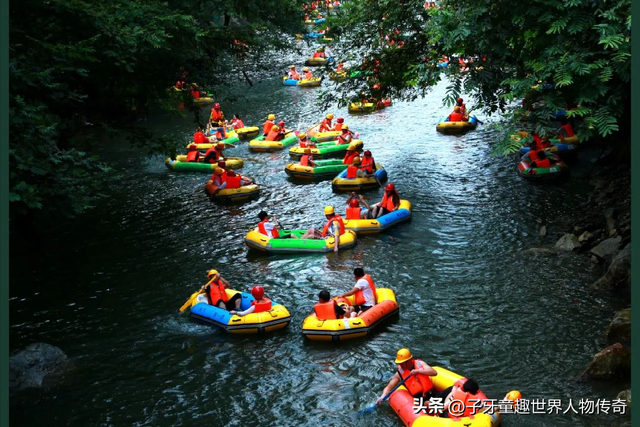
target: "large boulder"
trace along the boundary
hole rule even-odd
[[[616,255],[604,276],[602,277],[591,286],[594,288],[604,290],[608,290],[622,288],[630,288],[631,282],[631,244],[629,243]]]
[[[572,251],[575,249],[580,247],[580,243],[575,235],[571,233],[568,233],[564,235],[556,242],[555,247],[560,250],[568,251]]]
[[[631,374],[631,356],[630,351],[625,348],[621,343],[616,343],[602,350],[594,356],[590,364],[581,375],[582,378],[601,380],[607,380],[617,378],[629,379]]]
[[[617,312],[607,330],[606,333],[607,340],[611,343],[620,342],[630,343],[631,337],[631,309],[630,308]]]
[[[591,253],[602,259],[607,259],[613,256],[618,250],[622,241],[622,236],[616,236],[602,241],[598,245],[591,249]]]
[[[10,367],[9,384],[11,390],[19,390],[29,388],[42,387],[44,378],[59,371],[67,365],[67,356],[60,348],[44,343],[35,343],[29,345],[23,350],[10,357]]]
[[[630,407],[631,405],[631,389],[628,389],[621,392],[617,395],[617,398],[624,401],[627,406]]]

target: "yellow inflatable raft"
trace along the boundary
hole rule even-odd
[[[340,131],[329,131],[319,132],[318,130],[321,124],[317,124],[312,127],[306,132],[307,136],[315,138],[317,143],[337,140],[337,138],[343,133]]]
[[[322,66],[327,64],[328,63],[328,59],[327,58],[317,57],[313,57],[305,60],[305,65],[310,66]]]
[[[346,178],[347,171],[346,169],[338,174],[332,181],[332,187],[334,191],[362,191],[380,188],[378,187],[388,179],[387,174],[382,165],[376,162],[376,169],[374,176],[370,176],[359,178]]]
[[[223,189],[214,194],[218,187],[214,185],[210,179],[205,186],[205,191],[212,201],[244,201],[256,196],[259,194],[260,189],[257,184],[251,184],[232,189]]]
[[[217,166],[217,162],[213,163],[195,162],[186,162],[187,155],[178,155],[175,160],[171,159],[170,157],[165,160],[165,164],[169,169],[177,171],[202,171],[207,172],[215,170]],[[224,159],[227,168],[234,169],[239,169],[243,167],[244,163],[243,159],[238,157],[228,157]]]
[[[259,232],[257,228],[248,232],[245,238],[245,242],[250,248],[258,250],[262,252],[271,253],[326,253],[334,250],[335,242],[335,238],[331,237],[324,239],[302,239],[301,237],[307,230],[280,230],[280,236],[284,236],[292,234],[298,238],[270,238]],[[339,237],[339,250],[355,247],[357,239],[356,233],[351,230],[345,230],[347,231]]]
[[[349,104],[348,110],[350,113],[373,112],[376,108],[376,104],[374,103],[370,103],[354,102]]]
[[[316,317],[315,312],[305,319],[302,326],[302,332],[308,339],[322,341],[338,341],[363,337],[371,334],[372,330],[390,318],[398,314],[399,310],[394,291],[390,289],[382,288],[376,288],[376,305],[365,312],[359,317],[344,319],[337,319],[321,320]],[[354,295],[346,298],[353,307],[355,303]]]
[[[260,127],[245,127],[237,129],[235,131],[237,135],[240,139],[247,139],[254,138],[259,135],[260,131]]]

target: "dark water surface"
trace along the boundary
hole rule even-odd
[[[246,141],[226,153],[247,158],[243,171],[264,187],[259,199],[237,206],[211,204],[202,190],[208,175],[168,172],[161,157],[147,158],[118,143],[104,150],[118,174],[116,188],[98,208],[65,228],[54,229],[37,253],[13,258],[11,292],[11,347],[16,350],[32,342],[46,342],[59,346],[72,358],[75,369],[61,382],[47,390],[21,393],[12,400],[12,426],[235,426],[402,425],[388,405],[361,419],[356,412],[374,402],[393,372],[395,351],[405,346],[429,364],[442,366],[476,379],[489,397],[500,398],[509,390],[519,389],[526,398],[553,399],[613,399],[623,386],[574,381],[602,345],[604,328],[621,302],[586,289],[601,273],[585,256],[566,254],[542,258],[520,253],[529,248],[551,245],[563,232],[553,221],[570,215],[586,199],[588,159],[580,159],[570,178],[555,185],[534,185],[519,178],[514,158],[491,157],[489,144],[494,136],[484,125],[462,137],[440,135],[434,127],[446,110],[441,104],[446,84],[439,85],[426,99],[398,104],[373,114],[358,116],[336,109],[386,169],[402,196],[413,203],[413,220],[379,236],[359,238],[357,248],[334,255],[265,256],[248,252],[242,238],[258,222],[257,215],[262,208],[278,216],[286,227],[303,228],[323,225],[322,207],[330,203],[343,208],[346,195],[332,193],[330,181],[304,185],[290,183],[284,171],[289,152],[249,153]],[[310,312],[320,290],[329,289],[333,295],[352,288],[352,269],[363,265],[378,285],[396,289],[401,316],[368,338],[339,344],[307,342],[301,333],[301,322]],[[229,335],[193,321],[177,309],[203,283],[207,269],[218,268],[237,290],[247,290],[258,284],[293,314],[289,328],[263,337]],[[236,88],[233,94],[247,96],[222,105],[226,113],[240,112],[247,125],[261,123],[270,111],[302,130],[324,114],[314,104],[316,90],[284,87],[274,80]],[[506,415],[503,426],[629,426],[629,416],[585,416],[567,415]],[[181,147],[194,131],[190,119],[158,119],[148,125],[161,132],[181,132]],[[550,236],[539,238],[537,229],[547,223]],[[372,201],[378,201],[383,193],[379,190],[365,194]]]

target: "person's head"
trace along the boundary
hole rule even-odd
[[[413,359],[413,356],[408,348],[402,348],[397,352],[396,356],[395,363],[402,366],[406,366],[410,364]]]
[[[261,221],[263,221],[269,217],[266,211],[262,211],[260,212],[259,212],[258,216]]]
[[[354,275],[356,278],[357,279],[364,277],[365,274],[363,268],[359,267],[355,267],[353,271]]]
[[[218,176],[223,174],[224,173],[224,169],[217,167],[214,171],[214,175]]]
[[[307,138],[307,137],[306,133],[303,132],[298,135],[298,136],[300,140],[306,140]]]
[[[271,128],[272,129],[270,130],[275,132],[280,130],[280,128],[276,125],[275,125]]]
[[[355,198],[351,198],[349,202],[349,207],[352,208],[358,208],[359,206],[359,201]]]
[[[460,106],[455,106],[454,108],[454,112],[459,113],[461,109],[460,110]]]
[[[352,162],[354,166],[356,166],[360,164],[361,162],[361,160],[359,156],[355,156],[357,157],[354,157]]]
[[[231,169],[227,171],[227,176],[229,177],[233,177],[237,176],[236,172],[233,170]]]
[[[304,67],[303,70],[304,72],[308,72],[309,70],[309,68],[308,67]]]
[[[210,269],[207,274],[207,278],[211,280],[215,278],[219,275],[218,271],[214,269]]]
[[[226,168],[226,162],[223,160],[219,160],[217,164],[218,167],[224,169]]]
[[[304,154],[308,154],[307,155],[311,154],[311,150],[310,148],[306,148],[304,151]]]
[[[349,130],[349,128],[347,124],[343,124],[341,127],[342,132],[345,132]]]
[[[467,379],[463,385],[462,388],[463,391],[472,394],[472,395],[476,395],[479,389],[479,387],[476,381],[472,379]]]
[[[457,103],[461,105],[463,102],[463,98],[459,97],[457,100]]]
[[[326,115],[326,118],[330,120],[332,120],[334,117],[335,116],[331,113],[330,113]]]
[[[268,120],[275,120],[275,115],[273,114],[269,114],[268,116]]]
[[[339,117],[336,119],[337,123],[342,123],[344,122],[344,118],[340,117]]]
[[[237,120],[241,120],[240,116],[238,114],[234,114],[233,117],[233,118]]]
[[[353,152],[351,151],[356,151],[356,146],[353,144],[352,144],[347,147],[347,151]]]
[[[363,156],[368,158],[372,156],[372,152],[371,154],[370,150],[365,150],[363,154],[365,155]]]
[[[334,216],[335,216],[335,211],[333,206],[329,205],[327,205],[326,207],[325,205],[324,212],[325,216],[330,219],[331,218]]]
[[[389,183],[385,188],[385,192],[387,193],[391,193],[395,192],[395,185],[391,183]]]
[[[218,142],[216,146],[219,149],[223,149],[225,148],[225,144],[222,142]]]
[[[197,150],[197,148],[196,144],[190,144],[188,148],[189,151],[193,151]]]
[[[252,296],[257,300],[259,300],[263,298],[265,293],[263,288],[260,286],[254,286],[251,291]]]
[[[214,109],[218,110],[219,108],[220,110],[220,105],[219,103],[215,103],[214,105]]]
[[[325,290],[321,290],[318,295],[320,302],[329,302],[331,298],[329,291]]]
[[[202,132],[203,131],[202,128],[198,127],[197,126],[196,132]]]

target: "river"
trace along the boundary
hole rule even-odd
[[[266,256],[249,252],[243,241],[245,233],[257,224],[260,209],[277,215],[285,226],[300,228],[323,225],[322,209],[327,203],[343,208],[346,195],[332,193],[330,181],[301,185],[290,182],[284,171],[289,152],[249,153],[246,141],[226,153],[246,158],[243,174],[253,177],[264,188],[259,199],[238,205],[221,206],[208,201],[203,189],[207,174],[169,172],[160,156],[148,157],[117,140],[101,151],[115,169],[114,187],[96,209],[65,226],[53,224],[37,250],[12,257],[10,348],[17,350],[32,342],[46,342],[61,347],[73,361],[74,369],[61,381],[43,391],[30,391],[16,395],[11,404],[11,426],[240,426],[259,425],[314,426],[322,425],[397,426],[402,424],[387,404],[362,419],[356,412],[373,403],[394,371],[395,351],[404,346],[426,362],[474,378],[489,397],[499,398],[516,388],[528,399],[573,399],[576,410],[578,399],[613,399],[623,387],[575,380],[603,345],[603,331],[622,301],[587,290],[602,272],[585,257],[562,253],[555,256],[532,256],[520,251],[553,244],[565,231],[554,226],[557,219],[570,217],[587,195],[588,158],[580,158],[569,178],[552,185],[535,185],[518,177],[515,157],[492,157],[490,119],[479,115],[485,124],[461,137],[437,134],[434,127],[446,110],[441,103],[447,84],[441,83],[425,99],[399,103],[370,115],[348,115],[346,108],[332,110],[356,131],[402,195],[413,203],[413,220],[381,235],[360,237],[356,248],[334,255]],[[396,289],[401,315],[368,338],[337,344],[308,342],[301,333],[301,325],[323,288],[335,294],[351,289],[356,266],[363,266],[379,285]],[[231,336],[179,314],[178,308],[205,281],[207,269],[218,268],[236,289],[246,290],[261,284],[269,297],[286,306],[293,316],[288,328],[265,336]],[[247,125],[262,123],[269,112],[287,120],[288,127],[303,129],[325,114],[314,103],[317,90],[282,86],[277,77],[251,86],[239,81],[222,106],[227,115],[239,112]],[[504,415],[503,426],[629,426],[629,415],[580,415],[570,414]],[[150,117],[148,124],[155,132],[179,134],[180,147],[188,141],[195,128],[189,118]],[[365,194],[370,201],[380,200],[381,189]],[[546,224],[550,235],[540,238],[537,227]]]

